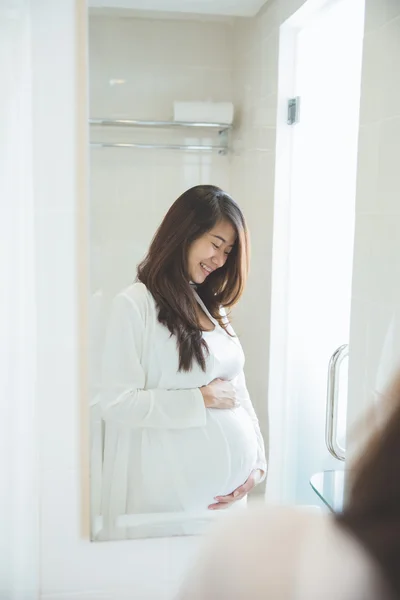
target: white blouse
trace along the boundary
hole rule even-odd
[[[105,423],[104,453],[101,509],[105,525],[103,535],[116,537],[116,531],[111,534],[117,515],[176,512],[187,515],[211,512],[207,508],[214,500],[215,496],[228,494],[245,482],[253,469],[266,470],[264,446],[258,422],[247,391],[243,372],[244,356],[238,337],[231,337],[211,316],[196,293],[196,298],[215,326],[214,330],[203,334],[209,348],[205,372],[195,363],[189,372],[178,371],[179,357],[176,339],[158,320],[156,303],[144,285],[136,282],[115,298],[106,337],[101,396],[102,417]],[[241,406],[236,409],[206,409],[200,388],[217,378],[234,381]],[[120,532],[117,537],[130,537],[130,531]]]

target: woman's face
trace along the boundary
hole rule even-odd
[[[227,220],[223,220],[218,223],[209,231],[193,242],[189,249],[188,258],[188,266],[190,279],[193,283],[202,284],[210,273],[224,265],[235,242],[236,238],[235,230],[232,224]]]

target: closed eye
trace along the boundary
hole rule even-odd
[[[221,247],[222,246],[217,246],[215,243],[211,242],[213,247],[216,249],[220,249]],[[224,255],[225,254],[227,256],[229,256],[230,252],[231,251],[225,251]]]

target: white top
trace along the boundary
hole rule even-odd
[[[264,446],[257,419],[247,391],[243,372],[244,356],[240,343],[236,337],[231,337],[211,316],[197,295],[197,299],[215,326],[214,330],[203,334],[209,348],[205,373],[195,362],[190,372],[178,372],[179,357],[176,339],[158,320],[155,300],[142,283],[136,283],[118,295],[114,301],[106,339],[101,397],[102,415],[106,425],[104,455],[102,513],[110,528],[117,515],[128,513],[194,512],[207,511],[215,496],[228,494],[245,482],[253,469],[259,468],[266,472]],[[200,388],[217,378],[232,380],[236,387],[241,405],[239,409],[206,409]]]
[[[356,540],[338,526],[329,515],[308,512],[299,509],[275,508],[260,506],[236,515],[236,520],[229,516],[213,534],[206,536],[205,543],[193,569],[189,574],[176,600],[389,600],[390,595],[375,564]]]

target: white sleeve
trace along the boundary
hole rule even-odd
[[[176,390],[146,389],[146,375],[141,364],[141,357],[144,337],[146,334],[143,320],[137,307],[131,299],[121,294],[117,296],[113,303],[105,344],[103,361],[101,402],[103,419],[133,428],[162,428],[179,429],[206,426],[206,410],[203,397],[199,389]]]
[[[244,372],[242,371],[238,377],[234,381],[240,404],[246,411],[252,421],[254,429],[256,433],[258,445],[257,446],[257,460],[254,469],[260,469],[263,473],[260,482],[265,479],[267,471],[267,465],[265,453],[265,449],[263,437],[260,430],[259,422],[250,398],[247,388]]]

